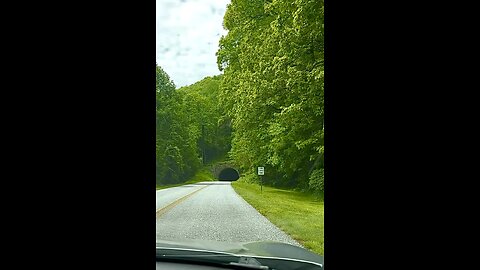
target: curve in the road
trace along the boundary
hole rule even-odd
[[[177,204],[167,212],[163,214],[161,218],[157,219],[157,230],[156,228],[157,239],[168,240],[195,239],[202,240],[210,240],[230,242],[273,241],[282,242],[302,247],[301,245],[274,225],[241,197],[234,190],[231,186],[231,182],[222,182],[205,182],[206,187],[193,194],[186,199]]]

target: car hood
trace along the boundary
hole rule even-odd
[[[224,252],[238,255],[274,257],[308,261],[318,263],[323,265],[324,261],[323,256],[318,255],[300,247],[284,243],[272,241],[242,242],[224,242],[205,240],[192,240],[188,239],[180,240],[157,240],[156,244],[157,248],[168,248],[191,249],[206,251]]]

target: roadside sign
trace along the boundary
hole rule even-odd
[[[264,167],[258,167],[258,175],[264,175]]]

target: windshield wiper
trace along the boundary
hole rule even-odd
[[[267,266],[261,265],[255,258],[249,257],[240,257],[240,258],[238,263],[232,262],[229,263],[229,265],[236,266],[253,269],[262,269],[266,270],[271,269]]]
[[[258,269],[267,270],[271,269],[267,266],[261,265],[255,258],[242,256],[241,257],[233,256],[234,258],[239,258],[238,262],[232,262],[230,261],[232,258],[232,255],[220,254],[191,254],[185,255],[175,254],[163,254],[157,257],[157,259],[173,259],[185,261],[185,259],[194,259],[194,261],[200,261],[212,263],[217,263],[236,267],[252,269]],[[230,258],[229,260],[230,262],[226,262],[225,260],[222,260],[220,258]],[[210,259],[216,258],[221,260],[218,261]]]

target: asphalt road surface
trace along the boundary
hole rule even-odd
[[[156,223],[156,239],[169,240],[192,239],[210,240],[230,242],[273,241],[282,242],[302,247],[301,245],[283,232],[264,217],[235,192],[230,182],[204,182],[156,191],[157,218]]]

